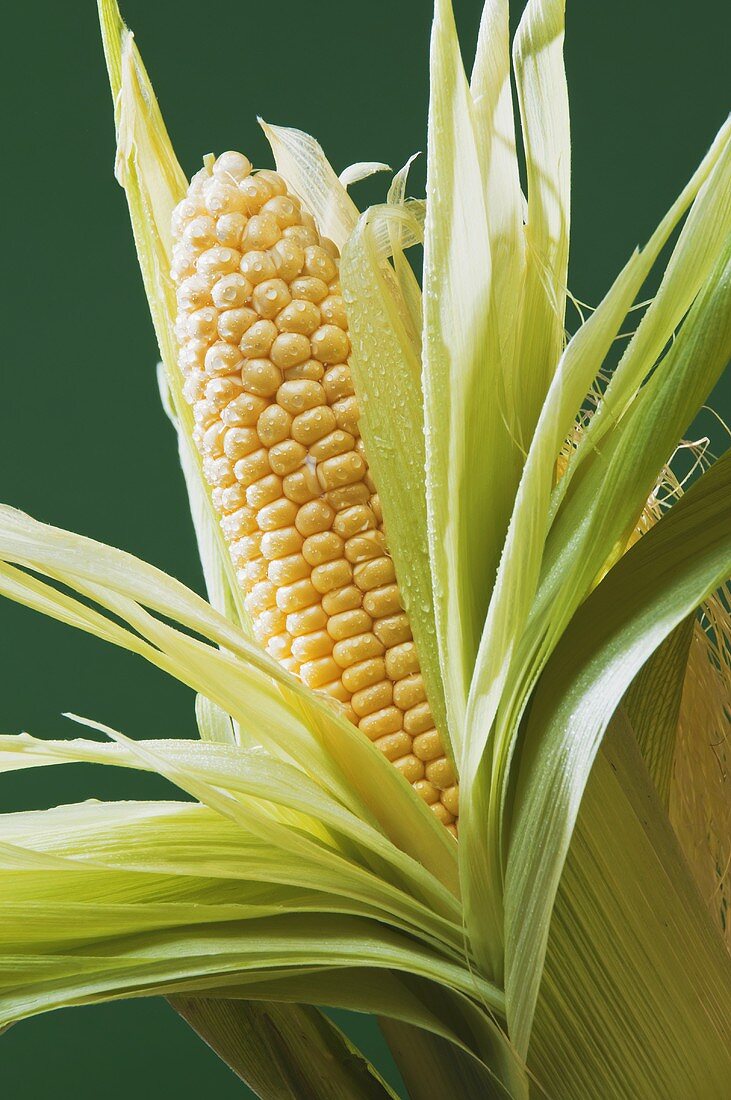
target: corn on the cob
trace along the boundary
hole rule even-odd
[[[358,430],[358,411],[347,363],[350,345],[338,278],[338,252],[274,171],[252,172],[250,162],[241,153],[229,152],[208,158],[173,215],[173,275],[178,295],[177,339],[186,400],[193,406],[195,439],[257,638],[271,654],[312,688],[339,700],[352,720],[401,771],[444,824],[456,833],[458,794],[454,773],[434,726],[407,617],[404,613],[384,533],[381,510]]]

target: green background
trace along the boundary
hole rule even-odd
[[[40,518],[130,550],[200,589],[201,580],[173,438],[158,404],[155,379],[156,349],[131,242],[123,195],[112,177],[114,127],[92,0],[38,0],[4,11],[2,53],[5,165],[2,178],[4,356],[0,405],[0,498]],[[425,145],[429,0],[284,0],[206,5],[185,0],[126,0],[122,12],[134,28],[185,171],[194,172],[204,152],[242,147],[258,165],[270,163],[255,117],[297,126],[317,135],[338,170],[356,160],[378,159],[397,167]],[[573,159],[572,291],[582,301],[596,303],[633,246],[645,240],[708,146],[727,111],[726,0],[616,0],[606,3],[569,1],[566,56],[572,105]],[[22,1100],[51,1097],[196,1096],[202,1088],[219,1100],[247,1093],[162,1001],[146,1000],[51,1014],[16,1027],[0,1040],[0,1080],[7,1096]],[[13,605],[0,605],[0,729],[49,737],[70,735],[61,711],[72,709],[140,737],[194,735],[190,694],[141,662]],[[0,785],[0,810],[15,810],[86,798],[156,797],[164,787],[151,777],[80,767],[4,777]],[[376,1032],[357,1018],[347,1026],[388,1073],[389,1061]],[[481,4],[476,0],[456,4],[465,42],[473,41]],[[376,177],[354,193],[361,204],[381,197],[385,177]],[[728,416],[729,388],[713,404]],[[423,185],[423,166],[416,165],[413,193]]]

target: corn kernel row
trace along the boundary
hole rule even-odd
[[[320,236],[314,221],[274,171],[252,172],[248,159],[228,151],[198,172],[173,216],[173,274],[178,296],[177,338],[186,400],[193,406],[195,440],[256,635],[267,651],[312,688],[340,701],[349,717],[407,777],[444,825],[456,832],[458,789],[428,705],[413,640],[386,544],[380,505],[358,430],[358,411],[348,366],[350,344],[338,277],[338,252],[333,243]]]

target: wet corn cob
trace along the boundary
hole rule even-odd
[[[456,833],[459,789],[432,718],[407,617],[403,609],[383,528],[381,510],[358,430],[358,410],[348,367],[349,343],[346,317],[338,281],[338,252],[274,171],[252,172],[250,162],[240,153],[209,157],[173,215],[174,253],[172,274],[178,295],[177,337],[186,400],[193,406],[195,441],[257,638],[269,653],[312,688],[339,700],[352,720],[404,774],[442,822]]]

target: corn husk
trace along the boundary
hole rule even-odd
[[[169,218],[186,185],[142,61],[113,0],[99,4],[118,131],[117,177],[124,186],[161,355],[161,393],[176,431],[210,602],[126,553],[0,508],[0,593],[145,659],[195,691],[199,739],[136,741],[99,722],[75,718],[98,736],[53,742],[22,735],[0,737],[0,771],[85,762],[157,772],[195,801],[77,805],[0,818],[0,858],[5,887],[0,904],[0,1027],[54,1007],[165,993],[243,1078],[271,1097],[296,1074],[319,1075],[331,1054],[339,1067],[316,1087],[366,1098],[394,1094],[318,1011],[324,1005],[379,1014],[414,1099],[450,1089],[459,1096],[592,1098],[722,1096],[731,1076],[731,960],[726,949],[729,826],[715,740],[728,716],[728,616],[718,591],[729,575],[731,460],[722,457],[664,511],[656,502],[669,459],[731,355],[731,126],[727,124],[645,247],[632,254],[601,302],[572,337],[564,333],[570,213],[570,137],[561,0],[529,0],[512,47],[521,129],[513,117],[507,2],[487,0],[469,80],[449,0],[435,0],[426,201],[406,199],[408,165],[394,177],[385,203],[359,213],[346,186],[384,165],[363,162],[338,175],[315,139],[295,129],[263,123],[280,173],[343,252],[342,269],[363,431],[433,710],[461,777],[461,827],[458,847],[374,746],[255,645],[201,475],[176,363]],[[672,238],[659,288],[607,382],[609,351]],[[407,248],[424,241],[423,296]],[[258,1044],[275,1015],[283,1045]],[[527,195],[521,194],[518,145],[525,154]],[[311,1035],[312,1065],[303,1063],[302,1033]]]

